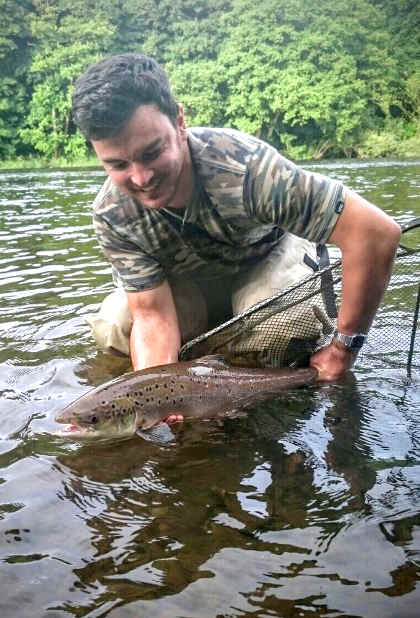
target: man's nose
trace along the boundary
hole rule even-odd
[[[130,169],[130,179],[132,183],[140,187],[147,186],[152,178],[153,176],[153,171],[146,166],[138,162],[133,162]]]

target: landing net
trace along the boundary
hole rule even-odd
[[[232,364],[265,367],[297,366],[306,364],[312,353],[329,342],[336,327],[337,310],[341,296],[341,258],[336,258],[332,263],[300,282],[255,305],[228,321],[186,343],[181,349],[180,358],[184,360],[195,358],[205,354],[222,353]],[[381,363],[406,368],[408,375],[414,369],[420,369],[420,352],[418,343],[420,290],[420,218],[416,218],[403,227],[403,240],[398,250],[391,280],[359,358],[376,364]]]

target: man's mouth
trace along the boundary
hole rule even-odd
[[[161,186],[162,180],[160,180],[149,187],[139,189],[139,193],[147,196],[151,196],[157,192]]]

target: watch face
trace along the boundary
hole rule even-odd
[[[361,335],[356,335],[358,336],[354,336],[350,346],[353,349],[359,349],[362,347],[365,340],[365,336]]]

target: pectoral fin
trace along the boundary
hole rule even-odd
[[[175,441],[175,436],[170,427],[167,423],[161,422],[146,430],[142,430],[138,429],[136,432],[137,435],[145,440],[153,442],[159,444],[167,444]]]

